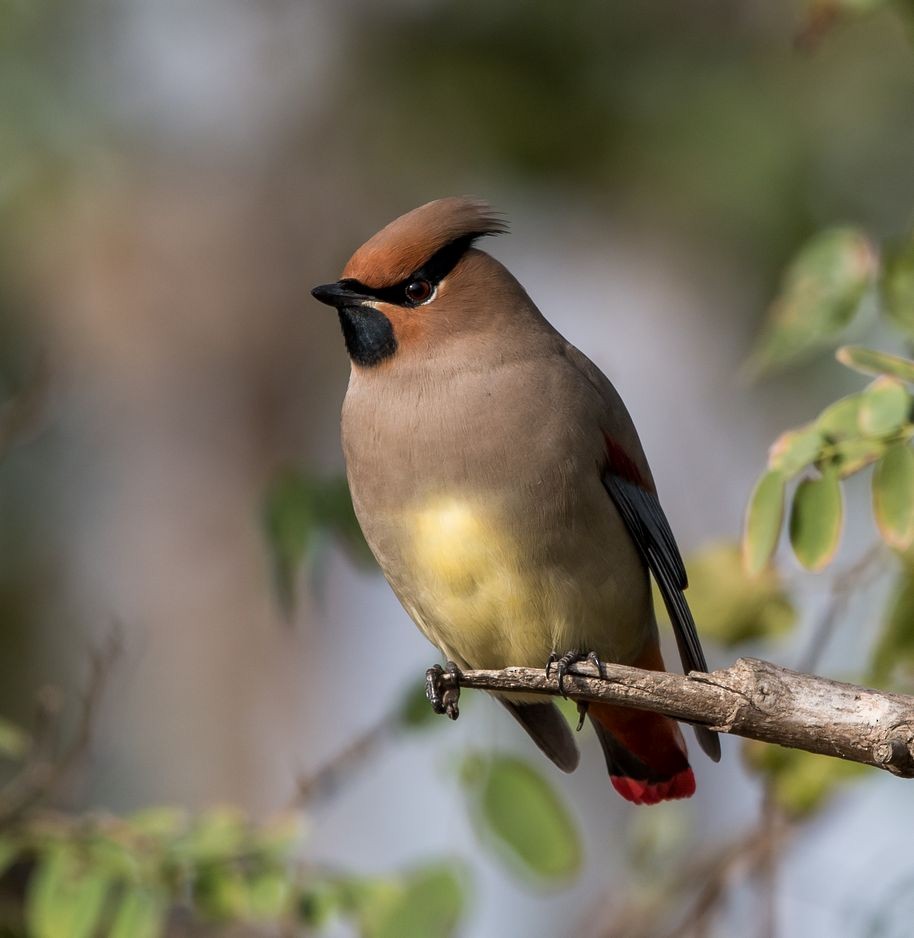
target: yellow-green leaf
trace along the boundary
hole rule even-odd
[[[249,885],[240,866],[230,862],[208,863],[200,868],[194,886],[194,897],[196,909],[203,915],[216,921],[229,921],[247,917],[250,909]]]
[[[453,935],[459,922],[465,902],[463,878],[455,866],[442,864],[419,870],[411,874],[397,891],[377,908],[362,909],[361,916],[365,938],[448,938]]]
[[[761,476],[754,489],[747,506],[742,543],[743,565],[750,576],[758,575],[768,564],[777,546],[783,518],[785,480],[783,475],[776,471],[768,471]]]
[[[856,438],[859,434],[859,412],[863,396],[859,393],[850,395],[840,399],[824,409],[814,423],[822,435],[831,440],[841,440],[849,438]]]
[[[162,932],[166,911],[166,905],[162,897],[148,890],[140,888],[131,888],[122,897],[115,911],[108,938],[157,938]]]
[[[0,717],[0,757],[13,760],[21,759],[27,753],[30,743],[30,739],[27,733],[17,725],[4,718]]]
[[[911,407],[911,398],[903,383],[894,377],[880,376],[864,391],[859,412],[859,426],[862,433],[869,437],[880,437],[889,435],[897,431],[908,419]]]
[[[832,560],[840,541],[843,523],[843,499],[838,475],[834,470],[826,469],[819,478],[807,478],[800,483],[794,496],[790,520],[790,539],[795,554],[800,563],[809,570],[815,572],[822,570]]]
[[[26,905],[26,915],[30,938],[90,938],[95,934],[110,884],[108,874],[96,868],[84,867],[73,848],[63,844],[55,844],[44,854],[30,882]]]
[[[248,833],[247,821],[240,811],[230,806],[216,806],[207,810],[175,846],[179,853],[198,863],[213,861],[222,861],[237,854],[240,850]]]
[[[461,776],[470,797],[473,820],[483,840],[519,874],[550,882],[563,882],[574,876],[581,868],[582,852],[577,828],[552,786],[525,761],[511,756],[490,756],[470,755],[461,765]]]
[[[910,237],[906,242],[891,249],[886,260],[882,281],[883,305],[888,316],[896,325],[910,335],[914,335],[914,237]]]
[[[836,358],[840,363],[860,373],[868,375],[889,375],[897,378],[907,383],[914,383],[914,361],[909,359],[859,346],[843,346],[836,351]]]
[[[143,837],[159,841],[171,839],[186,829],[188,822],[187,812],[180,808],[169,806],[151,806],[134,813],[127,818],[128,823],[134,832]]]
[[[280,868],[259,871],[251,879],[249,890],[249,915],[254,921],[275,922],[283,916],[291,901],[291,882],[287,873]]]
[[[769,449],[768,469],[780,471],[787,479],[815,461],[824,442],[821,431],[816,424],[810,424],[804,427],[787,431],[780,436]]]
[[[892,547],[898,550],[906,550],[914,541],[914,452],[908,444],[900,442],[890,447],[876,465],[873,476],[873,507],[877,524],[884,539]]]
[[[779,294],[769,310],[767,321],[750,362],[753,371],[761,373],[798,359],[833,340],[851,321],[878,267],[878,254],[872,241],[863,231],[849,227],[837,227],[820,232],[804,245],[785,273]]]

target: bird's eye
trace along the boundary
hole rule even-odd
[[[410,303],[417,305],[425,301],[432,295],[433,289],[432,285],[428,280],[422,279],[412,280],[407,286],[405,291],[406,296]]]

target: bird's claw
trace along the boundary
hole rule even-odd
[[[580,732],[583,727],[585,718],[589,709],[589,705],[588,701],[578,701],[577,704],[578,715],[579,719],[576,728],[576,732]]]
[[[456,720],[459,715],[459,684],[460,672],[454,662],[448,661],[445,667],[435,664],[426,671],[426,696],[435,714],[445,714],[452,720]]]
[[[557,676],[558,688],[563,698],[568,699],[564,684],[570,668],[573,664],[583,661],[589,661],[594,664],[600,677],[605,678],[602,663],[595,651],[585,652],[577,650],[572,650],[560,655],[553,651],[548,658],[545,670],[548,679],[554,666]],[[583,717],[586,712],[586,705],[582,713],[579,705],[579,712],[582,718],[578,728],[579,730],[583,722]]]

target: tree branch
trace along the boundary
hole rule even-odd
[[[914,778],[914,697],[879,691],[798,672],[756,659],[741,658],[732,666],[709,673],[693,672],[686,676],[605,663],[601,679],[593,664],[581,663],[570,669],[564,683],[569,699],[613,703],[659,713],[718,731],[825,755],[834,756],[884,769],[902,777]],[[547,678],[544,669],[510,668],[501,671],[475,670],[453,676],[445,672],[439,676],[439,689],[474,688],[498,693],[555,695],[559,693],[556,677]]]

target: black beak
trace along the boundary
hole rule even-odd
[[[336,283],[320,285],[312,289],[311,293],[314,298],[321,302],[330,306],[336,307],[361,305],[365,299],[363,295],[352,290],[337,281]]]

